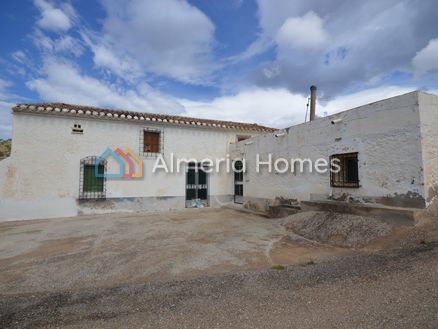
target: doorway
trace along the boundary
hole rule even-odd
[[[200,163],[196,163],[192,162],[188,164],[186,176],[186,208],[195,208],[208,207],[208,175],[205,170],[206,168]]]
[[[234,170],[235,168],[234,175],[234,202],[240,204],[244,203],[243,202],[243,165],[242,161],[236,161],[234,165]]]

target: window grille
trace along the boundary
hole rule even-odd
[[[106,171],[107,165],[107,161],[103,160],[99,163],[98,168],[98,173],[100,177],[96,177],[96,162],[98,157],[93,156],[82,159],[80,165],[80,182],[79,199],[83,200],[96,199],[106,199],[106,178],[104,175]]]
[[[356,188],[360,187],[359,183],[358,160],[358,152],[354,153],[349,153],[332,155],[330,158],[330,163],[333,163],[333,160],[338,160],[335,162],[341,169],[337,172],[334,171],[338,168],[332,165],[331,175],[331,179],[330,181],[331,187],[339,187]]]

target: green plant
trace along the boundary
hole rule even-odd
[[[278,270],[284,270],[285,268],[285,266],[278,264],[279,265],[275,265],[271,267],[271,269]]]

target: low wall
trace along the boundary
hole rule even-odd
[[[162,197],[143,197],[121,198],[109,198],[101,200],[77,200],[73,198],[55,198],[24,200],[6,199],[0,200],[0,222],[18,220],[42,219],[49,218],[73,217],[80,215],[145,211],[163,211],[185,209],[185,197],[181,196],[164,196]],[[233,195],[214,195],[209,197],[209,207],[218,208],[224,204],[233,201]]]

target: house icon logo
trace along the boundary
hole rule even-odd
[[[134,178],[139,178],[143,177],[143,161],[132,149],[128,147],[123,150],[120,148],[112,149],[108,147],[98,158],[95,165],[95,177],[116,178],[123,178],[127,179]],[[118,166],[118,172],[112,173],[103,172],[99,168],[101,163],[105,163],[108,158],[113,158],[116,162]]]

